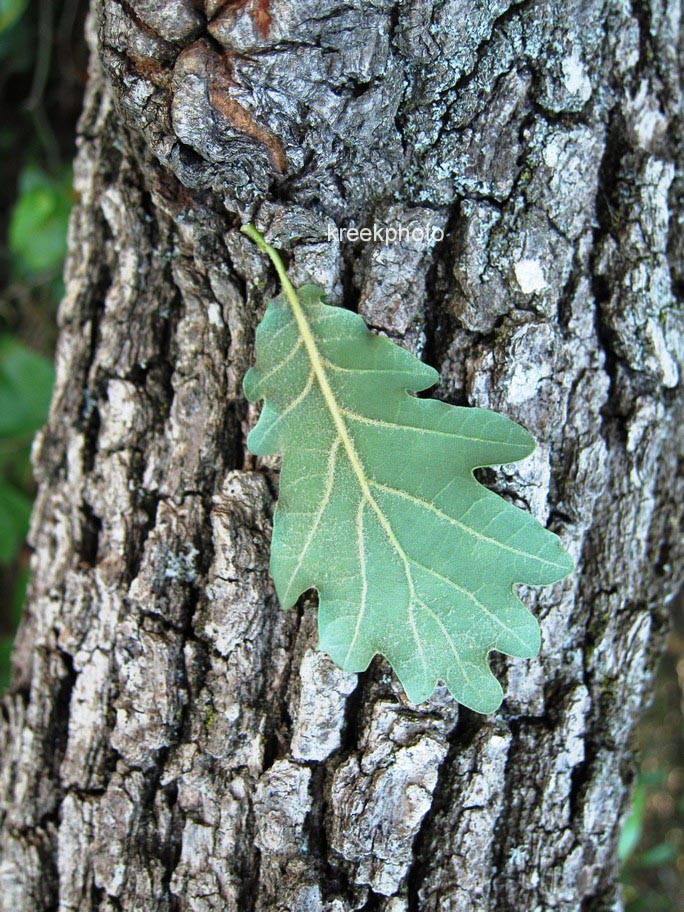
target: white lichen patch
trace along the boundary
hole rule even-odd
[[[133,384],[127,381],[112,379],[107,386],[107,401],[100,406],[101,426],[99,440],[99,444],[102,449],[113,450],[124,447],[130,440],[131,432],[134,428],[136,414],[140,408],[140,404],[138,392]]]
[[[591,81],[588,75],[587,70],[576,49],[572,54],[565,58],[562,63],[563,77],[563,83],[568,92],[572,95],[579,97],[582,101],[586,101],[591,97],[592,91]]]
[[[177,580],[183,582],[194,582],[196,578],[196,561],[199,551],[192,545],[188,545],[186,549],[178,553],[170,552],[166,554],[164,573],[164,578],[168,580]]]
[[[668,343],[661,327],[654,319],[647,321],[646,336],[651,343],[654,359],[657,365],[664,386],[669,389],[675,388],[679,381],[679,371],[677,363],[668,348]],[[672,347],[678,346],[680,358],[684,361],[681,339],[672,339]]]
[[[626,106],[628,117],[628,125],[639,146],[646,150],[650,150],[654,142],[666,133],[668,125],[668,121],[661,109],[657,96],[651,93],[649,80],[643,79],[635,95],[627,99]]]
[[[209,304],[207,311],[207,316],[210,324],[218,328],[223,328],[224,324],[220,308],[217,303],[213,302]]]
[[[550,168],[555,168],[557,165],[562,152],[562,136],[557,134],[552,136],[543,151],[544,163]]]
[[[508,400],[512,404],[520,404],[534,397],[537,393],[539,383],[544,377],[543,369],[544,365],[522,362],[515,365],[510,381]]]
[[[528,258],[523,258],[516,263],[514,268],[516,279],[521,290],[526,294],[532,294],[540,292],[544,290],[548,287],[541,265],[537,260]]]

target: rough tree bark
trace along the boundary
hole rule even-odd
[[[61,308],[56,388],[50,418],[34,449],[40,489],[32,526],[33,580],[0,729],[0,908],[6,912],[164,912],[174,910],[262,912],[618,910],[615,845],[634,772],[631,737],[667,627],[667,603],[677,586],[682,408],[677,297],[682,291],[682,56],[679,0],[232,0],[94,0],[91,20],[92,68],[80,130],[66,297]],[[526,425],[541,443],[526,463],[487,474],[488,481],[557,531],[578,561],[578,573],[560,585],[524,595],[541,620],[544,647],[538,660],[494,662],[510,694],[498,714],[485,718],[463,710],[441,689],[427,705],[411,706],[382,659],[360,676],[341,673],[315,649],[315,604],[284,614],[277,608],[266,565],[277,464],[250,458],[243,441],[256,416],[241,396],[242,375],[252,359],[254,328],[275,280],[266,262],[236,229],[250,217],[290,254],[294,280],[311,280],[441,370],[440,398],[495,408]],[[329,239],[329,228],[373,225],[444,228],[444,239],[358,245]]]

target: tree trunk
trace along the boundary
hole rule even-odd
[[[620,910],[614,850],[634,773],[632,735],[667,628],[668,601],[677,590],[683,411],[679,392],[682,270],[682,60],[678,0],[344,0],[166,0],[95,0],[91,18],[92,67],[80,131],[66,296],[61,308],[56,387],[50,418],[34,449],[40,490],[32,525],[33,579],[0,729],[0,908],[5,912],[210,912]],[[315,603],[304,599],[296,612],[280,612],[268,573],[268,548],[278,462],[251,458],[243,441],[256,416],[240,392],[259,317],[276,284],[270,266],[237,228],[251,218],[287,253],[294,282],[313,281],[441,371],[440,399],[499,409],[531,430],[540,447],[524,464],[486,473],[486,480],[558,532],[578,562],[577,573],[559,585],[523,594],[543,626],[543,648],[538,660],[494,660],[509,695],[498,713],[486,718],[460,708],[442,687],[426,705],[410,705],[383,659],[361,675],[344,674],[316,649]],[[334,228],[424,229],[365,243],[339,241]]]

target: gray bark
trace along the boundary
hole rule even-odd
[[[66,297],[61,308],[56,388],[50,418],[34,449],[39,491],[32,527],[33,580],[0,729],[0,908],[5,912],[165,912],[169,910],[264,912],[618,910],[615,845],[634,773],[632,735],[667,628],[668,602],[678,587],[682,485],[681,311],[682,271],[682,6],[677,0],[345,0],[197,3],[190,0],[95,0],[91,19],[92,69],[80,130]],[[562,584],[523,594],[543,626],[543,650],[536,660],[494,660],[509,694],[499,713],[485,718],[459,708],[442,688],[423,706],[410,705],[383,659],[359,676],[342,673],[315,649],[315,606],[310,600],[286,615],[277,607],[266,564],[278,462],[251,458],[243,442],[256,417],[240,393],[259,315],[275,285],[272,270],[236,228],[252,218],[290,255],[294,281],[311,280],[441,370],[439,398],[499,409],[530,429],[540,446],[524,464],[486,473],[488,482],[558,532],[579,563],[577,573]],[[329,227],[442,226],[444,241],[354,244],[328,240]]]

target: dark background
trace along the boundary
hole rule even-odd
[[[29,462],[31,439],[46,417],[50,396],[57,307],[63,292],[62,274],[69,212],[75,200],[72,185],[75,127],[87,78],[87,53],[83,36],[86,11],[84,0],[0,0],[0,150],[3,179],[0,183],[0,689],[6,688],[13,633],[20,617],[28,575],[29,549],[25,541],[34,489]],[[658,674],[653,705],[640,724],[635,745],[641,759],[632,812],[621,837],[622,877],[628,912],[677,912],[684,909],[684,599],[673,606],[674,628]]]

